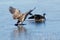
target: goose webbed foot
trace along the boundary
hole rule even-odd
[[[18,26],[18,24],[15,24],[15,26]]]
[[[20,23],[19,19],[15,25],[16,26],[18,26],[19,22]]]

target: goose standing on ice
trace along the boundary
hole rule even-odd
[[[37,14],[30,16],[32,17],[27,18],[30,19],[34,19],[36,23],[37,22],[44,22],[46,20],[45,16],[46,14],[45,13],[42,15]]]
[[[31,13],[35,8],[31,10],[30,10],[24,14],[20,12],[21,11],[13,7],[9,7],[9,10],[13,17],[13,19],[18,19],[17,23],[15,24],[16,26],[20,23],[21,24],[24,22],[28,15],[33,15]]]

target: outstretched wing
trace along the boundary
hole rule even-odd
[[[11,14],[18,13],[16,14],[20,13],[20,10],[17,9],[11,6],[10,5],[9,10]]]
[[[20,10],[17,9],[13,7],[10,7],[9,10],[11,14],[12,14],[14,19],[16,19],[21,15],[22,15],[20,11]]]

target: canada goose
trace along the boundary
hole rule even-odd
[[[30,16],[32,17],[27,18],[30,19],[34,19],[36,23],[37,22],[44,22],[46,20],[45,16],[46,14],[45,13],[42,15],[37,14]]]
[[[20,12],[21,11],[13,7],[9,7],[9,10],[13,17],[13,19],[18,19],[17,23],[15,24],[16,26],[20,23],[21,24],[24,22],[28,15],[33,15],[31,13],[35,8],[31,10],[30,10],[24,14]]]

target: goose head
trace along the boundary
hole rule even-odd
[[[43,13],[43,17],[45,17],[46,13]]]
[[[27,14],[32,15],[33,15],[31,12]]]
[[[35,10],[37,8],[35,7],[28,12],[29,15],[33,15],[31,12]]]

